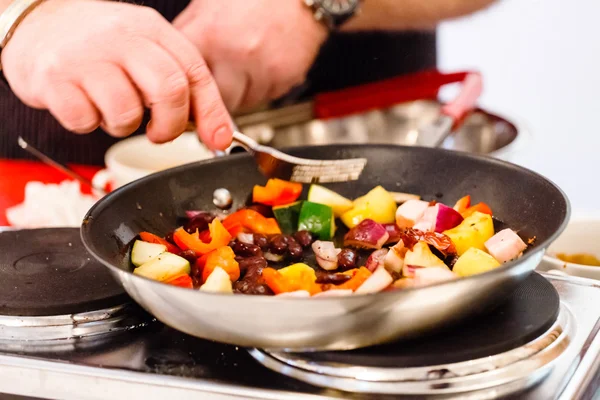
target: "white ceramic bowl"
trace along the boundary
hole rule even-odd
[[[213,153],[200,143],[195,133],[189,131],[171,142],[159,145],[151,142],[145,135],[134,136],[123,140],[110,147],[105,155],[105,169],[96,174],[92,183],[99,187],[105,187],[108,183],[114,189],[150,174],[156,172],[173,167],[214,157]]]
[[[560,237],[550,245],[541,263],[537,268],[538,270],[558,274],[565,274],[575,276],[600,280],[600,266],[589,266],[565,262],[555,257],[557,253],[573,254],[580,253],[584,253],[593,255],[600,259],[600,212],[586,212],[573,215],[567,227]]]

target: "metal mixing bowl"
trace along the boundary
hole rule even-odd
[[[385,143],[403,145],[415,145],[418,135],[418,127],[433,121],[439,114],[441,104],[434,101],[421,100],[397,105],[385,110],[376,110],[337,119],[313,120],[307,117],[306,109],[297,108],[296,117],[292,118],[290,112],[273,112],[249,115],[236,121],[244,133],[264,144],[280,147],[345,143]],[[454,150],[491,155],[498,158],[509,159],[517,148],[521,148],[528,138],[528,133],[518,124],[482,109],[478,109],[469,115],[452,136],[447,139],[443,147]],[[297,122],[304,117],[305,122]]]

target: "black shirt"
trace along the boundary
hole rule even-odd
[[[300,88],[274,103],[278,106],[309,98],[316,93],[340,89],[358,84],[371,82],[435,67],[436,63],[436,32],[412,32],[400,33],[378,32],[361,32],[359,33],[334,33],[323,46],[309,73],[306,83]],[[67,131],[46,111],[33,110],[25,105],[3,84],[0,88],[0,158],[29,158],[27,154],[17,146],[17,137],[21,135],[32,144],[47,154],[62,162],[102,165],[105,151],[118,140],[99,130],[87,135],[75,135]],[[148,0],[143,3],[156,9],[171,22],[185,7],[190,0]],[[143,133],[149,116],[145,120],[136,134]]]

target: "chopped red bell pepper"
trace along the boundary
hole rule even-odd
[[[210,230],[208,229],[200,232],[197,231],[192,234],[194,236],[201,240],[201,241],[205,243],[209,243],[211,240]]]
[[[456,203],[453,208],[454,208],[457,212],[462,213],[465,211],[470,207],[471,203],[471,199],[470,195],[466,195],[456,202]]]
[[[222,224],[218,219],[214,219],[209,225],[210,237],[210,242],[206,243],[201,240],[198,232],[195,234],[190,234],[181,227],[175,231],[173,237],[178,246],[183,250],[192,250],[199,255],[203,255],[217,249],[228,245],[232,237]]]
[[[240,223],[236,223],[227,228],[227,229],[231,236],[235,238],[240,233],[246,232],[244,226]]]
[[[277,294],[296,291],[295,287],[276,270],[272,268],[264,268],[262,272],[262,276],[265,282],[274,293]]]
[[[185,274],[183,274],[175,277],[169,280],[164,282],[165,283],[176,286],[180,287],[189,288],[193,288],[193,284],[192,279],[189,275]]]
[[[229,245],[224,247],[221,247],[209,253],[197,261],[197,265],[202,271],[202,281],[204,284],[215,268],[220,267],[228,273],[232,282],[234,282],[238,280],[240,276],[240,270],[238,262],[235,259],[235,254]]]
[[[361,268],[346,271],[342,273],[350,275],[353,277],[351,279],[339,285],[335,285],[335,289],[350,289],[354,291],[358,289],[372,274],[366,267],[359,267]]]
[[[302,192],[302,184],[300,183],[291,182],[279,179],[269,179],[267,183],[264,187],[257,185],[253,187],[253,202],[273,206],[288,204],[297,200]]]
[[[272,268],[265,268],[262,272],[262,276],[269,288],[276,294],[298,291],[303,290],[308,292],[312,295],[316,294],[322,291],[321,286],[316,283],[316,276],[314,271],[309,266],[302,264],[295,264],[293,265],[282,269],[281,272]]]
[[[481,202],[477,204],[468,208],[463,212],[460,214],[465,218],[466,218],[470,216],[475,212],[480,212],[486,214],[493,215],[491,208],[486,204]]]
[[[181,251],[178,247],[164,239],[158,236],[148,232],[142,232],[139,234],[142,241],[150,243],[159,244],[163,245],[167,247],[167,251],[171,253],[177,254]]]
[[[256,211],[251,209],[242,209],[228,216],[223,222],[223,226],[228,230],[232,229],[238,224],[254,233],[258,233],[267,235],[276,234],[280,234],[281,230],[275,218],[267,218]]]

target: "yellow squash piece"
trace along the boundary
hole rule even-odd
[[[468,249],[473,248],[485,250],[484,243],[494,235],[494,228],[492,218],[490,215],[478,212],[476,212],[464,219],[463,222],[454,228],[443,232],[446,235],[451,239],[455,246],[459,256],[463,255]]]
[[[414,245],[412,250],[407,251],[405,257],[404,261],[404,265],[418,267],[439,267],[449,269],[444,262],[431,252],[428,244],[424,242],[419,242]]]
[[[302,263],[296,263],[284,268],[278,270],[280,274],[289,279],[294,280],[303,281],[307,279],[315,282],[317,278],[316,275],[315,270],[306,264]]]
[[[486,272],[500,266],[500,264],[497,260],[487,253],[479,249],[472,247],[465,252],[456,262],[452,271],[461,277],[465,277]]]
[[[343,214],[340,218],[343,223],[350,229],[357,225],[365,219],[372,219],[372,210],[365,205],[360,207],[355,207],[348,211]]]
[[[357,225],[365,219],[371,219],[380,224],[394,223],[397,206],[393,196],[381,186],[377,186],[365,195],[354,200],[352,209],[342,214],[341,219],[348,228],[352,228]]]
[[[347,211],[353,208],[353,202],[350,200],[331,190],[319,185],[313,184],[310,186],[307,201],[326,205],[332,208],[335,217],[339,217]]]

